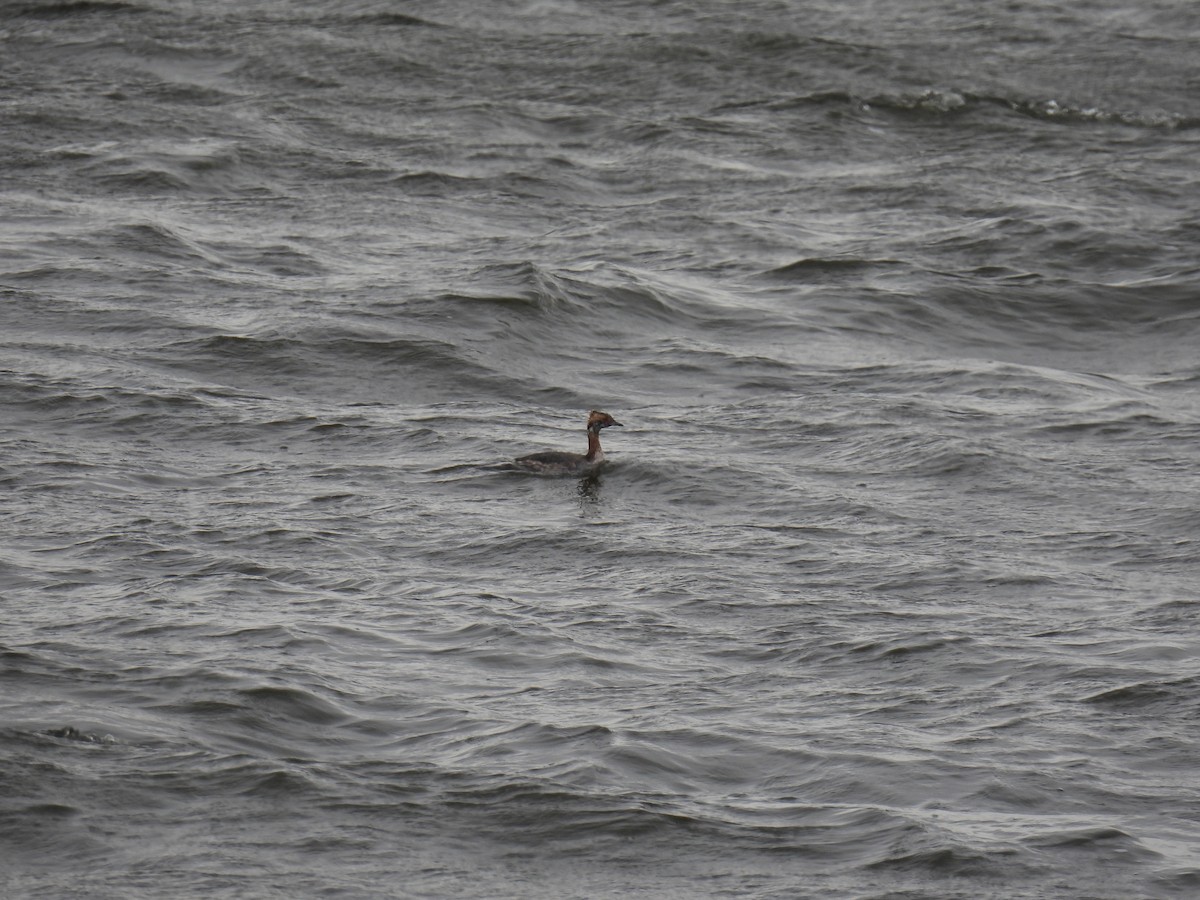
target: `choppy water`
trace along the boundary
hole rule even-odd
[[[0,6],[0,441],[0,704],[0,884],[6,897],[450,897],[1177,898],[1200,892],[1199,762],[1200,274],[1200,9],[1181,0],[963,4],[948,0],[699,2],[29,1]],[[500,464],[541,447],[582,450],[588,409],[613,412],[604,471],[585,480],[528,477]]]

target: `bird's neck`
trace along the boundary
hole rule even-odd
[[[586,459],[591,460],[602,453],[600,444],[599,429],[588,428],[588,447]]]

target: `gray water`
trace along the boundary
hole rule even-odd
[[[1188,898],[1200,891],[1197,536],[1200,532],[1200,179],[1200,9],[1176,0],[1026,4],[771,2],[193,2],[82,2],[0,5],[0,513],[0,890],[9,898],[365,897]],[[527,476],[504,463],[540,448],[584,449],[587,410],[608,410],[626,426],[603,433],[608,462],[584,479]]]

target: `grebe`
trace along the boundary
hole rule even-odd
[[[600,429],[611,426],[624,427],[609,414],[592,410],[587,421],[588,447],[586,455],[562,451],[545,451],[524,456],[515,460],[515,465],[528,471],[546,474],[585,474],[604,461],[605,456],[600,444]]]

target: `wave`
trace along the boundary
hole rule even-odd
[[[249,193],[260,197],[264,196],[262,172],[245,166],[236,142],[198,138],[176,143],[154,142],[130,143],[98,148],[90,153],[78,170],[106,190],[118,190],[154,194],[195,193],[207,196],[234,195]],[[79,147],[59,148],[60,153],[82,153]]]
[[[801,259],[762,272],[760,277],[774,281],[809,283],[827,280],[836,281],[846,276],[857,276],[885,272],[896,267],[906,267],[905,263],[900,260],[853,257],[833,257],[829,258],[811,257]]]
[[[142,4],[112,0],[62,0],[62,2],[45,2],[26,4],[19,3],[8,8],[7,14],[22,18],[41,19],[53,19],[93,14],[128,13],[148,12],[151,8]]]
[[[760,272],[748,285],[749,294],[788,316],[790,327],[927,344],[937,342],[945,355],[973,356],[989,349],[1000,357],[1013,350],[1026,353],[1038,347],[1057,352],[1096,349],[1099,342],[1136,336],[1144,340],[1163,340],[1158,352],[1172,346],[1181,350],[1200,329],[1200,314],[1191,295],[1192,271],[1178,271],[1144,279],[1091,281],[1001,267],[983,266],[956,271],[932,271],[923,260],[906,262],[853,257],[809,258]],[[954,255],[965,254],[964,243],[981,243],[988,253],[1000,253],[1014,237],[1002,232],[1025,227],[1014,222],[982,224],[972,234],[954,238]],[[1091,234],[1080,234],[1055,252],[1075,254],[1083,266],[1092,258],[1112,264],[1114,254]]]
[[[434,21],[411,15],[394,12],[390,10],[358,13],[349,13],[325,20],[331,22],[346,21],[355,24],[400,28],[431,28],[446,27]]]
[[[998,110],[1029,118],[1062,125],[1102,125],[1175,131],[1200,128],[1200,117],[1152,109],[1125,111],[1078,105],[1051,98],[1030,98],[945,89],[930,88],[922,91],[890,93],[859,94],[843,90],[820,91],[784,99],[741,102],[719,107],[719,111],[759,107],[775,111],[786,111],[812,107],[837,106],[863,113],[875,111],[902,116],[934,117],[952,119]]]
[[[490,265],[474,271],[453,291],[373,305],[380,324],[393,329],[400,321],[419,322],[423,331],[439,335],[465,349],[472,341],[485,340],[474,357],[493,371],[521,379],[537,378],[542,396],[554,394],[571,403],[597,404],[596,389],[588,386],[586,372],[604,366],[641,368],[647,377],[644,390],[650,391],[656,379],[684,379],[711,370],[714,363],[734,368],[747,382],[759,382],[780,374],[783,367],[758,354],[728,352],[703,337],[707,332],[765,333],[774,325],[767,311],[759,318],[727,304],[728,295],[689,285],[672,284],[639,272],[608,265],[571,269],[553,269],[526,262]]]
[[[1133,715],[1144,715],[1156,717],[1163,715],[1173,719],[1194,716],[1200,708],[1196,690],[1200,683],[1200,678],[1182,678],[1181,679],[1140,681],[1104,690],[1084,698],[1082,702]]]

